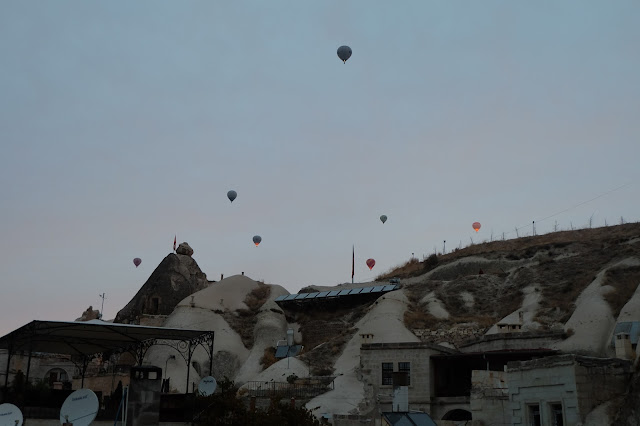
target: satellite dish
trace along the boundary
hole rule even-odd
[[[217,387],[217,383],[214,377],[208,376],[201,379],[198,385],[198,390],[201,395],[205,396],[209,396],[214,393]]]
[[[75,426],[87,426],[91,424],[95,418],[99,409],[99,404],[98,399],[95,393],[89,389],[79,389],[69,395],[64,402],[60,410],[60,420],[61,424],[67,423],[71,423]]]
[[[0,426],[21,426],[23,423],[23,415],[18,407],[12,404],[8,403],[0,404]]]

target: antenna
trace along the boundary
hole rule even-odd
[[[60,422],[63,424],[68,423],[74,426],[89,426],[93,421],[98,413],[99,405],[98,399],[95,393],[89,389],[79,389],[69,395],[64,402],[60,410]]]
[[[21,426],[24,420],[23,415],[20,409],[16,406],[12,404],[8,403],[0,404],[0,426]]]
[[[99,319],[102,319],[103,315],[104,301],[106,297],[106,293],[102,293],[102,294],[98,296],[102,299],[102,304],[100,312]]]
[[[205,396],[209,396],[214,393],[217,387],[217,383],[214,377],[210,376],[206,376],[200,380],[198,386],[198,390],[201,395]]]

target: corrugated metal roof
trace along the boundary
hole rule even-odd
[[[328,291],[308,293],[302,293],[279,296],[275,299],[276,302],[289,301],[293,300],[322,299],[322,298],[362,294],[387,292],[398,289],[397,285],[390,284],[390,285],[377,286],[373,287],[364,287],[348,289]]]

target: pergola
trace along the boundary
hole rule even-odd
[[[142,365],[146,353],[151,346],[162,345],[173,347],[183,358],[187,366],[187,383],[189,383],[189,375],[192,356],[197,346],[202,346],[209,354],[209,371],[212,371],[214,331],[208,331],[145,326],[114,323],[97,320],[83,322],[41,321],[35,320],[0,338],[0,349],[8,350],[8,355],[5,380],[5,388],[7,387],[11,357],[18,352],[27,352],[29,356],[27,366],[26,379],[28,383],[32,353],[37,352],[71,355],[82,374],[82,387],[88,364],[93,358],[128,352],[134,356],[138,365]]]

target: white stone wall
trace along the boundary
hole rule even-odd
[[[575,380],[575,366],[571,358],[543,368],[521,369],[508,369],[507,376],[510,400],[512,425],[529,425],[528,418],[529,406],[537,404],[540,408],[542,424],[550,424],[550,403],[562,403],[563,408],[565,425],[569,426],[579,424],[581,417],[578,405],[578,398]]]
[[[472,370],[472,387],[470,401],[472,416],[473,421],[480,421],[484,424],[489,424],[504,425],[511,424],[510,413],[509,391],[507,381],[507,376],[506,372],[498,371]]]
[[[399,343],[364,345],[360,352],[362,381],[364,381],[367,397],[374,401],[375,406],[379,413],[383,411],[392,411],[392,385],[382,385],[382,363],[393,363],[395,372],[399,371],[398,362],[407,362],[411,363],[409,394],[409,409],[424,411],[431,414],[432,407],[431,403],[433,392],[433,380],[431,356],[444,353],[434,345],[415,342],[417,343]]]
[[[539,404],[542,424],[551,424],[551,404],[562,404],[565,425],[571,426],[584,423],[588,414],[596,407],[625,394],[629,384],[631,368],[631,362],[615,359],[586,357],[568,354],[509,364],[507,376],[513,425],[527,424],[529,405]]]

